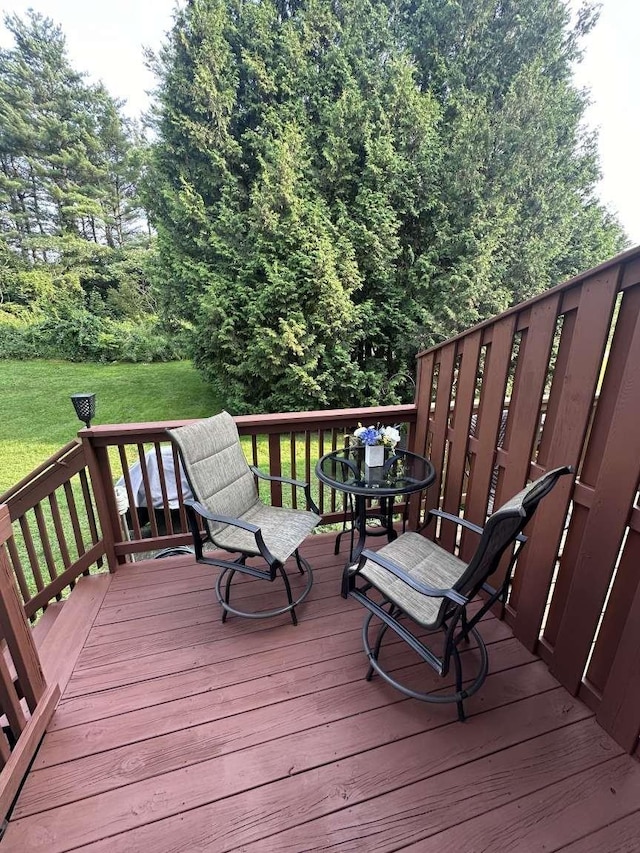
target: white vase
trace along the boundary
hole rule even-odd
[[[379,467],[384,465],[384,445],[365,445],[364,462],[369,467]]]

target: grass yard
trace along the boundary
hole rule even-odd
[[[97,393],[95,424],[139,422],[173,419],[206,417],[219,411],[220,407],[209,389],[189,362],[175,362],[155,364],[118,364],[106,365],[57,361],[0,361],[0,397],[2,401],[2,417],[0,421],[0,495],[73,438],[81,427],[69,398],[74,393]]]

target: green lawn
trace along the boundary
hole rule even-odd
[[[0,361],[0,398],[2,402],[2,416],[0,420],[0,494],[17,482],[75,436],[81,427],[69,398],[74,393],[96,393],[97,406],[94,424],[135,422],[204,417],[216,413],[221,408],[196,371],[188,361],[156,364],[122,364],[104,365],[55,361]]]

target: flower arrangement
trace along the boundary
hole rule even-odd
[[[379,423],[375,426],[364,427],[359,423],[357,428],[351,437],[351,444],[363,446],[387,446],[393,449],[401,439],[399,430],[395,427],[391,426],[381,426]]]

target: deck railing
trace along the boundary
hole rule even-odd
[[[26,616],[33,620],[53,601],[62,599],[82,574],[101,570],[106,563],[111,572],[133,555],[190,543],[179,479],[166,473],[167,452],[177,471],[177,460],[166,431],[189,421],[163,422],[96,426],[79,432],[80,441],[69,444],[0,498],[6,504],[13,527],[7,543],[8,554],[21,595]],[[343,444],[345,433],[352,431],[359,422],[404,425],[407,441],[411,443],[415,421],[414,405],[237,417],[236,422],[244,441],[248,460],[270,474],[305,479],[314,484],[315,498],[322,511],[324,524],[339,522],[345,518],[345,508],[339,496],[319,484],[313,473],[318,456]],[[261,488],[270,490],[271,502],[296,506],[296,490],[277,483],[266,485],[261,481]],[[125,518],[121,516],[113,485],[121,478],[130,509]],[[139,464],[142,477],[142,498],[135,496],[130,469]],[[161,494],[152,494],[149,471],[152,456],[159,481]],[[171,507],[169,500],[169,476],[178,490],[178,506]],[[136,502],[154,510],[145,512],[145,525],[136,509]]]
[[[564,477],[538,511],[529,531],[531,540],[518,563],[505,615],[518,638],[546,661],[558,679],[594,709],[601,724],[629,751],[636,750],[640,726],[640,511],[638,504],[640,459],[640,248],[625,253],[418,356],[416,449],[429,454],[439,475],[430,497],[446,510],[483,525],[491,497],[497,506],[542,472],[558,465],[571,464],[577,469],[575,483]],[[473,543],[462,540],[462,555],[467,555]],[[444,538],[450,550],[456,544]]]
[[[6,546],[27,617],[32,620],[53,600],[60,600],[74,585],[79,576],[102,567],[105,547],[98,520],[97,502],[103,499],[95,490],[88,473],[85,447],[73,440],[0,498],[0,505],[6,505],[12,525],[12,535],[8,538]]]
[[[540,508],[529,532],[531,541],[519,560],[505,614],[519,640],[546,660],[560,681],[595,709],[599,721],[629,752],[636,750],[640,728],[640,512],[638,501],[640,460],[640,249],[633,250],[418,356],[415,405],[237,417],[248,460],[272,474],[312,480],[325,523],[339,522],[345,515],[340,496],[318,484],[313,475],[317,457],[340,444],[358,422],[407,425],[407,448],[430,455],[439,476],[426,501],[482,524],[490,507],[517,492],[528,480],[557,465],[571,463],[577,470],[575,481],[565,477]],[[79,575],[108,567],[112,572],[134,555],[189,542],[179,483],[176,507],[169,506],[166,461],[177,463],[165,431],[186,421],[92,427],[4,496],[13,526],[5,548],[29,619],[67,592]],[[153,507],[148,466],[150,457],[156,460],[161,496],[146,525],[136,511],[130,470],[137,464],[141,470],[144,504]],[[275,504],[296,502],[294,492],[272,483],[270,498]],[[113,488],[120,477],[131,507],[123,520]],[[443,544],[467,557],[474,544],[464,539],[459,544],[444,531]]]
[[[47,687],[27,619],[18,597],[14,574],[5,549],[6,542],[11,538],[12,531],[8,508],[0,505],[0,711],[2,715],[0,734],[0,823],[4,817],[18,791],[21,780],[30,763],[59,697],[58,685]]]
[[[104,495],[109,532],[105,539],[107,557],[111,566],[126,559],[128,555],[189,543],[191,539],[185,517],[180,479],[172,473],[178,469],[178,458],[168,439],[167,429],[184,425],[188,420],[158,423],[96,426],[80,433],[88,458],[92,459],[92,481],[101,483],[99,489]],[[416,407],[409,405],[235,417],[249,463],[272,475],[290,477],[310,481],[314,498],[321,510],[324,525],[344,520],[345,510],[341,497],[318,482],[314,474],[316,462],[321,455],[344,444],[345,434],[352,431],[359,422],[404,425],[408,442],[412,442]],[[276,482],[269,484],[259,481],[258,486],[269,493],[269,500],[275,505],[297,506],[300,496],[294,488]],[[125,524],[119,513],[113,486],[119,480],[122,484],[130,508]],[[142,476],[142,502],[132,486],[131,468],[138,465]],[[155,505],[155,510],[144,514],[148,521],[144,526],[134,508],[137,502],[148,508]],[[168,503],[169,481],[177,488],[178,505],[172,508]],[[152,493],[150,470],[151,466],[160,489]],[[167,460],[174,470],[167,474]]]

